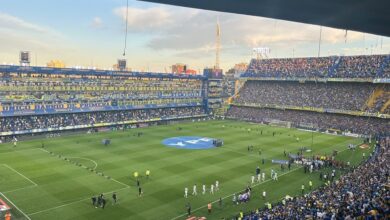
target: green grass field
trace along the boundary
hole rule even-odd
[[[219,219],[237,214],[240,210],[247,211],[264,206],[265,202],[277,201],[287,194],[291,196],[300,194],[301,184],[307,184],[311,179],[316,187],[321,184],[318,173],[304,174],[303,169],[295,164],[290,171],[280,172],[280,165],[270,163],[270,159],[285,159],[283,151],[296,153],[301,146],[312,146],[312,133],[299,130],[266,126],[234,121],[206,121],[193,123],[189,122],[175,125],[160,126],[122,131],[75,135],[49,139],[45,138],[22,142],[15,148],[9,143],[0,145],[0,198],[12,204],[14,217],[40,220],[85,219],[186,219],[186,203],[190,202],[194,216],[205,216],[209,219]],[[361,144],[361,139],[314,133],[312,152],[307,154],[330,154],[335,150],[341,151],[337,158],[356,164],[361,161],[363,151],[369,152],[369,148],[352,151],[345,150],[348,143]],[[171,148],[160,144],[163,139],[177,136],[198,136],[224,139],[224,147],[204,150],[192,150]],[[253,187],[252,199],[248,204],[232,205],[232,194],[245,189],[258,164],[262,170],[266,170],[266,181]],[[105,209],[95,209],[91,203],[91,197],[104,192],[109,201]],[[148,168],[151,172],[151,178],[140,177],[144,194],[140,199],[132,173],[137,170],[143,176]],[[221,190],[214,194],[199,195],[202,183],[208,187],[218,179]],[[224,197],[222,208],[214,203],[212,215],[207,214],[206,206],[208,202],[217,200]],[[188,187],[191,194],[194,183],[198,184],[198,195],[184,199],[184,188]],[[270,169],[278,170],[279,180],[275,182],[270,180]],[[113,191],[118,192],[119,204],[112,205],[111,196]],[[107,148],[100,143],[103,138],[110,138],[113,142]],[[265,165],[261,164],[257,148],[262,148],[262,156],[266,161]],[[260,193],[264,190],[268,191],[266,200],[261,198]],[[254,145],[255,149],[252,153],[247,151],[247,145]],[[139,130],[145,134],[140,137],[134,136]],[[40,148],[43,141],[46,148]],[[97,168],[95,172],[88,168]],[[273,138],[272,131],[277,133]],[[294,136],[299,137],[299,143]],[[184,129],[178,131],[179,126]]]

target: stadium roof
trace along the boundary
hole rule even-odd
[[[390,0],[329,0],[325,1],[309,0],[140,0],[143,1],[174,5],[202,9],[217,11],[251,15],[292,21],[325,26],[341,29],[345,29],[386,36],[390,36]]]

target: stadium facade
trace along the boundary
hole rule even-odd
[[[173,120],[203,118],[214,114],[222,108],[223,81],[209,76],[154,73],[37,67],[0,65],[1,82],[0,95],[1,136],[6,137],[28,134],[108,127],[122,128],[143,123],[158,123]],[[241,79],[242,87],[229,104],[226,117],[265,123],[287,124],[291,126],[307,128],[336,133],[374,135],[386,133],[390,130],[389,120],[390,116],[390,55],[373,55],[365,56],[269,59],[253,59]]]
[[[1,136],[6,136],[70,130],[85,129],[164,121],[175,119],[199,118],[204,117],[208,114],[208,93],[215,95],[212,88],[208,89],[208,79],[202,76],[180,75],[157,73],[148,73],[61,68],[56,68],[1,65],[0,69],[1,83],[0,89],[1,97],[0,111],[1,121]]]

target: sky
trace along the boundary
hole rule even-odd
[[[320,27],[312,25],[258,17],[194,9],[129,0],[127,48],[125,57],[123,56],[126,24],[126,0],[0,0],[0,64],[18,63],[19,51],[31,51],[32,65],[44,66],[51,60],[62,60],[67,67],[80,66],[107,69],[117,62],[117,58],[125,58],[130,68],[141,71],[169,72],[172,64],[183,63],[198,71],[206,67],[212,67],[215,63],[216,24],[219,19],[221,31],[221,67],[226,71],[237,63],[249,62],[253,55],[253,48],[262,47],[270,48],[269,58],[294,57],[314,57],[318,55]],[[390,38],[350,31],[345,36],[345,30],[322,27],[321,56],[341,55],[376,54],[390,53]]]

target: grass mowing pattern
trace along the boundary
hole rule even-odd
[[[0,145],[0,164],[4,164],[18,171],[20,175],[1,165],[0,191],[33,220],[66,219],[184,219],[185,205],[189,201],[196,216],[206,216],[210,219],[232,216],[241,210],[249,211],[262,206],[266,202],[276,201],[286,195],[299,195],[301,183],[308,185],[308,181],[312,180],[315,188],[321,184],[318,173],[306,174],[297,166],[293,166],[291,172],[281,173],[279,165],[271,164],[270,159],[285,159],[283,151],[296,153],[301,146],[311,146],[312,133],[299,130],[266,126],[234,121],[206,121],[208,122],[185,123],[175,125],[151,127],[134,130],[78,135],[49,139],[43,139],[20,142],[15,149],[10,143]],[[337,158],[356,164],[360,162],[364,150],[368,156],[370,149],[358,149],[354,151],[344,151],[348,143],[359,144],[360,139],[314,133],[314,145],[310,154],[329,154],[336,150],[342,151]],[[206,150],[190,150],[170,148],[160,144],[163,139],[177,136],[201,136],[224,139],[224,147]],[[279,182],[267,181],[253,188],[251,202],[236,206],[232,204],[230,195],[245,188],[254,172],[257,165],[266,172],[266,180],[270,179],[270,169],[278,170]],[[90,197],[101,193],[107,193],[108,203],[105,210],[92,208]],[[148,168],[151,172],[151,179],[141,178],[141,184],[145,195],[140,198],[132,174],[136,170],[143,176]],[[202,183],[208,187],[217,180],[220,182],[220,191],[214,194],[200,195]],[[221,197],[225,198],[221,207],[214,203],[213,212],[209,217],[205,206],[208,202],[217,200]],[[183,198],[185,186],[191,194],[194,183],[198,184],[198,197],[191,196],[187,199]],[[111,195],[113,191],[118,192],[119,204],[111,205]],[[100,141],[105,138],[111,138],[111,144],[107,147],[103,146]],[[255,151],[247,153],[247,145],[255,145]],[[266,201],[259,197],[263,190],[267,191]],[[145,134],[141,138],[135,135],[139,130]],[[266,159],[266,163],[262,166],[260,158]],[[261,158],[258,153],[259,148],[263,149]],[[43,141],[46,148],[40,148]],[[183,128],[180,132],[177,127]],[[298,136],[300,141],[295,141]],[[96,167],[96,171],[90,169]]]

